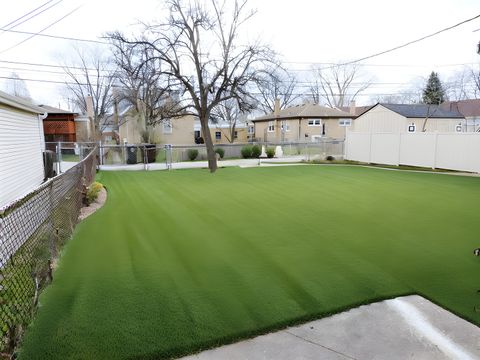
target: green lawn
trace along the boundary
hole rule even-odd
[[[480,313],[473,310],[480,302],[480,261],[471,252],[480,245],[480,178],[383,170],[344,166],[295,166],[278,168],[222,169],[212,176],[205,170],[180,170],[169,172],[102,172],[97,178],[108,187],[109,198],[105,207],[77,227],[74,237],[67,245],[52,285],[43,293],[37,318],[27,332],[20,359],[155,359],[184,354],[337,312],[357,305],[405,294],[419,293],[476,324],[480,325]]]

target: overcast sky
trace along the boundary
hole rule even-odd
[[[275,0],[250,0],[249,5],[258,12],[248,25],[244,36],[250,38],[259,37],[282,55],[286,67],[304,77],[308,68],[314,63],[344,62],[364,57],[424,36],[480,14],[480,2],[476,0],[438,1],[433,0],[375,1],[339,1],[298,0],[286,2]],[[476,45],[480,40],[480,22],[479,18],[455,29],[397,51],[365,61],[362,67],[364,79],[373,79],[374,83],[368,91],[369,96],[359,97],[358,104],[371,103],[377,94],[388,94],[409,89],[412,84],[421,82],[432,70],[439,73],[442,80],[447,81],[454,73],[462,70],[465,65],[479,64],[480,57],[476,52]],[[136,23],[162,17],[164,11],[163,2],[156,0],[119,1],[109,0],[54,0],[43,8],[53,7],[12,29],[20,31],[38,32],[71,12],[68,16],[42,33],[88,39],[96,39],[107,31],[119,29],[128,33]],[[22,62],[58,65],[64,63],[71,51],[72,42],[68,41],[35,37],[19,45],[28,35],[0,32],[0,77],[7,77],[15,70],[22,78],[42,80],[62,81],[61,69],[29,66],[17,64]],[[13,21],[47,2],[47,0],[24,0],[5,3],[0,14],[0,27],[4,27]],[[32,96],[37,102],[58,106],[63,97],[61,86],[54,84],[28,81],[27,85]]]

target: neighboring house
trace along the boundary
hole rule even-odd
[[[0,92],[0,208],[20,198],[36,188],[43,182],[44,176],[43,154],[45,147],[43,128],[42,120],[47,116],[44,109],[34,105],[23,99]]]
[[[105,143],[115,144],[120,141],[119,134],[119,130],[120,116],[119,114],[118,120],[115,114],[107,114],[104,118],[100,119],[100,124],[99,124],[101,135],[101,141]]]
[[[159,144],[186,145],[187,146],[197,144],[203,136],[199,120],[192,115],[186,115],[181,117],[164,120],[152,128],[150,136],[152,142]],[[142,135],[145,128],[144,122],[140,120],[133,107],[119,115],[119,136],[122,143],[138,144],[143,142]],[[217,124],[210,124],[210,133],[214,144],[228,144],[231,137],[230,133],[229,124],[223,123]],[[234,143],[242,143],[248,141],[248,125],[244,123],[240,123],[236,127],[235,133],[233,135],[234,139]]]
[[[231,125],[227,122],[218,122],[220,123],[210,124],[210,131],[212,140],[214,144],[244,143],[248,142],[248,123],[242,122],[237,123],[233,134],[231,132]],[[202,136],[200,124],[200,120],[196,120],[195,123],[196,138]]]
[[[340,139],[344,139],[346,134],[346,128],[351,126],[354,116],[347,112],[314,104],[309,103],[301,105],[295,106],[280,110],[278,104],[276,104],[276,111],[266,115],[255,118],[252,122],[254,123],[254,136],[256,141],[274,142],[313,142],[318,141],[322,138]]]
[[[438,105],[416,104],[386,104],[378,103],[355,120],[351,130],[357,132],[384,132],[388,133],[409,132],[422,132],[424,127],[426,132],[462,132],[465,121],[464,117],[457,110],[445,110]]]
[[[195,144],[195,129],[194,131],[195,118],[191,115],[185,115],[185,116],[168,120],[165,120],[153,127],[150,134],[151,142],[159,144],[186,145]],[[143,143],[142,134],[145,128],[145,125],[132,106],[119,115],[119,135],[121,143],[127,143],[134,144]]]
[[[455,110],[459,112],[464,116],[466,120],[464,130],[466,132],[480,132],[480,99],[469,99],[467,100],[458,101],[450,102],[446,102],[440,105],[443,109],[452,111]]]

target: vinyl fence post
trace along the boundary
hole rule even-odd
[[[372,144],[373,134],[374,133],[370,132],[369,137],[369,163],[372,163]]]
[[[399,140],[398,153],[398,157],[397,166],[400,166],[401,162],[402,146],[402,138],[403,134],[401,133],[399,133]]]
[[[434,169],[436,168],[437,158],[438,138],[439,136],[438,132],[435,132],[434,139],[433,159],[432,169]]]

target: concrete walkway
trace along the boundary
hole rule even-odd
[[[408,296],[359,307],[330,317],[237,343],[202,352],[198,354],[182,358],[184,360],[234,360],[247,359],[251,360],[270,359],[308,359],[343,360],[347,359],[364,360],[378,359],[395,360],[412,359],[427,360],[458,359],[467,360],[480,359],[480,328],[460,318],[419,296]]]
[[[288,164],[297,165],[302,162],[305,158],[304,156],[299,156],[297,157],[290,157],[267,159],[246,159],[224,160],[218,161],[218,167],[248,167],[267,166],[284,165]],[[132,170],[134,171],[145,170],[145,164],[123,165],[101,165],[99,169],[107,171]],[[172,169],[206,168],[208,167],[208,161],[195,161],[191,162],[184,162],[172,163]],[[165,163],[153,163],[147,165],[147,170],[166,170],[167,168]]]

